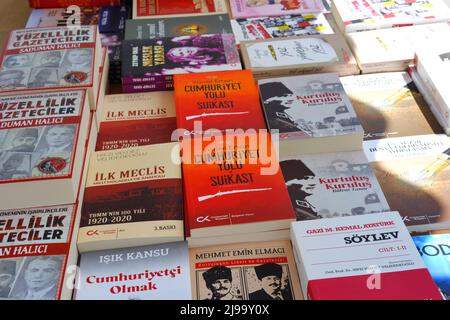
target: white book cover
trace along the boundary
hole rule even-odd
[[[269,130],[279,130],[281,140],[294,138],[301,139],[346,135],[357,133],[363,131],[356,114],[342,85],[337,74],[333,73],[321,73],[321,74],[265,79],[258,82],[264,110],[268,124]]]
[[[186,241],[160,245],[135,247],[130,248],[91,252],[82,254],[80,262],[79,276],[75,296],[76,300],[192,300],[188,249]]]
[[[334,11],[339,17],[343,31],[348,32],[362,31],[375,29],[386,28],[416,24],[443,22],[450,21],[450,11],[448,6],[441,0],[417,0],[413,1],[397,0],[337,0],[333,1]]]
[[[301,280],[303,292],[311,299],[426,299],[441,300],[442,296],[434,283],[419,254],[411,237],[398,212],[386,212],[377,214],[321,220],[294,222],[291,227],[291,238],[296,256],[300,263],[302,279]]]
[[[317,155],[312,154],[295,157],[282,157],[279,162],[291,200],[294,209],[298,220],[305,220],[367,214],[386,211],[390,211],[389,207],[382,190],[363,152],[358,151],[354,152],[329,153]]]

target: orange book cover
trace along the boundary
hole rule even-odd
[[[228,135],[224,138],[216,136],[213,142],[197,139],[183,139],[183,167],[187,226],[190,230],[187,234],[191,237],[207,237],[212,234],[221,235],[238,233],[244,230],[248,232],[258,232],[289,228],[290,222],[295,220],[295,216],[281,172],[274,148],[271,143],[269,134],[262,135]],[[232,228],[221,228],[230,226]]]
[[[180,74],[174,76],[174,84],[176,104],[177,122],[177,127],[185,132],[197,135],[202,134],[193,126],[196,121],[201,123],[201,128],[203,132],[209,129],[217,129],[223,132],[227,129],[241,129],[245,130],[250,129],[266,129],[266,126],[260,103],[258,90],[251,71],[247,70],[216,72],[190,74]]]

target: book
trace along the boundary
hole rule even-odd
[[[359,122],[358,118],[337,74],[333,73],[322,73],[319,74],[266,79],[258,81],[263,108],[269,129],[273,135],[276,135],[280,142],[280,157],[301,154],[358,150],[362,149],[363,130]]]
[[[96,151],[110,150],[162,143],[171,142],[173,130],[176,130],[176,124],[175,101],[173,92],[152,92],[154,93],[132,94],[121,94],[107,95],[104,102],[103,113],[100,124],[99,133],[97,138]]]
[[[362,150],[354,152],[347,152],[316,154],[311,154],[293,157],[280,157],[280,165],[288,192],[298,220],[306,220],[322,218],[328,218],[376,213],[390,210],[382,190]]]
[[[331,11],[336,20],[341,31],[345,33],[377,29],[407,26],[421,24],[443,22],[450,22],[450,10],[447,4],[441,0],[422,0],[418,1],[388,0],[340,0],[332,2]]]
[[[191,290],[188,249],[185,241],[165,244],[90,252],[81,254],[78,286],[75,292],[75,300],[192,300]]]
[[[247,69],[237,71],[226,71],[218,73],[182,74],[174,76],[174,86],[177,118],[177,127],[181,136],[190,135],[200,135],[209,130],[220,130],[223,134],[228,130],[241,129],[245,131],[249,129],[255,132],[261,129],[267,130],[262,112],[257,88],[251,72]],[[198,133],[197,125],[202,127]]]
[[[298,267],[303,292],[311,300],[442,300],[442,296],[422,260],[398,212],[387,212],[374,214],[321,220],[299,221],[292,224],[291,229],[291,235],[294,253]]]
[[[19,93],[25,91],[30,92],[34,91],[69,90],[76,88],[87,89],[91,109],[95,110],[97,105],[97,98],[100,90],[99,71],[104,57],[98,35],[98,30],[96,26],[80,26],[76,28],[64,27],[19,29],[11,31],[7,40],[6,45],[0,60],[0,95]]]
[[[442,74],[450,71],[450,46],[445,42],[436,43],[432,48],[422,48],[416,51],[415,62],[418,81],[423,88],[422,92],[428,92],[427,96],[429,97],[432,112],[438,120],[441,126],[447,134],[450,134],[450,108],[449,104],[450,98],[442,79]]]
[[[233,70],[240,70],[241,66],[239,54],[232,34],[209,34],[211,35],[188,36],[156,39],[136,40],[125,40],[123,44],[122,81],[123,84],[133,84],[133,79],[142,79],[146,77],[154,77],[157,82],[172,81],[174,74],[207,72]]]
[[[130,18],[131,10],[128,6],[122,5],[120,6],[105,6],[101,8],[99,15],[99,32],[102,33],[110,34],[125,33],[125,21]]]
[[[194,35],[209,34],[232,33],[232,29],[228,14],[210,14],[212,15],[183,17],[174,17],[162,18],[156,17],[144,19],[126,20],[125,37],[126,40],[150,39],[166,37],[189,36]]]
[[[405,136],[424,135],[443,132],[432,113],[429,106],[407,72],[393,72],[391,73],[382,73],[342,77],[340,79],[345,89],[356,112],[364,130],[364,140],[370,140]]]
[[[173,16],[190,16],[195,15],[197,16],[214,13],[227,13],[227,6],[225,0],[204,0],[200,1],[184,0],[133,0],[133,19],[141,19],[156,16],[162,17]]]
[[[173,91],[174,86],[173,81],[165,81],[163,82],[150,83],[136,84],[130,84],[122,85],[122,92],[129,94],[136,93],[145,93],[157,91]]]
[[[194,300],[304,300],[301,290],[290,240],[284,241],[270,241],[243,243],[228,245],[203,247],[189,250],[191,270],[192,294]]]
[[[323,4],[321,0],[305,0],[301,1],[295,0],[272,0],[274,1],[266,0],[230,0],[230,6],[232,15],[234,19],[258,17],[270,15],[273,16],[278,16],[288,14],[301,14],[322,12],[324,9]]]
[[[294,214],[279,166],[275,151],[268,134],[251,134],[241,135],[228,135],[222,140],[220,136],[216,137],[216,143],[211,143],[205,139],[183,139],[182,147],[183,157],[183,169],[186,215],[188,228],[186,238],[199,238],[197,243],[208,246],[208,238],[229,235],[239,235],[245,238],[245,234],[284,229],[288,229],[290,223],[296,219]]]
[[[305,35],[327,34],[331,34],[335,33],[323,13],[310,13],[306,14],[275,16],[269,16],[231,20],[231,25],[236,38],[236,42],[239,43],[242,41],[266,39]]]
[[[416,236],[412,237],[418,250],[420,255],[428,269],[436,284],[440,289],[446,300],[450,300],[450,263],[448,256],[450,253],[450,234],[445,233],[443,234],[435,234]]]
[[[436,41],[441,41],[442,37],[450,37],[450,26],[445,23],[436,23],[421,25],[368,31],[351,33],[347,35],[348,43],[354,54],[362,73],[406,71],[409,65],[413,63],[415,52],[419,49],[433,47]]]
[[[167,143],[112,150],[95,152],[91,156],[84,197],[78,241],[78,248],[81,253],[91,251],[112,249],[179,241],[184,240],[183,225],[183,200],[180,159],[176,159],[178,150],[179,158],[179,143]]]
[[[426,135],[364,141],[364,150],[368,159],[383,190],[386,198],[391,209],[399,212],[410,231],[425,232],[427,231],[449,229],[450,225],[450,201],[448,196],[449,188],[448,180],[450,175],[449,160],[450,141],[446,135]]]
[[[72,26],[78,22],[82,25],[98,25],[98,15],[100,11],[100,7],[82,7],[76,10],[69,8],[34,9],[33,9],[27,21],[26,28],[50,27],[67,26]],[[80,17],[76,17],[78,13]]]
[[[359,69],[356,61],[350,49],[344,39],[340,34],[326,34],[322,35],[315,35],[281,38],[265,40],[249,41],[242,41],[240,44],[245,69],[251,69],[256,79],[273,77],[328,72],[337,72],[340,76],[348,75],[359,74]]]
[[[98,6],[119,5],[121,0],[28,0],[30,8],[63,8],[68,7],[73,5],[83,7],[94,6]]]
[[[9,209],[27,207],[45,206],[57,199],[63,203],[75,203],[81,174],[86,142],[89,136],[90,118],[90,113],[85,90],[73,90],[61,92],[38,93],[4,96],[0,96],[0,197],[1,209]]]

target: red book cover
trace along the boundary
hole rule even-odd
[[[29,6],[32,8],[57,8],[68,7],[72,5],[81,6],[105,6],[120,5],[120,0],[29,0]]]
[[[183,168],[187,213],[186,217],[191,237],[207,237],[212,234],[216,235],[237,234],[246,231],[257,232],[288,228],[290,222],[295,220],[295,215],[283,179],[276,154],[270,140],[270,134],[258,135],[227,135],[223,140],[221,136],[216,136],[213,143],[197,138],[183,140]]]
[[[266,128],[259,97],[258,91],[254,79],[250,70],[239,70],[237,71],[231,71],[189,74],[180,74],[174,76],[174,82],[177,117],[177,127],[191,133],[197,134],[194,123],[201,124],[202,130],[217,129],[223,132],[227,129],[253,129],[257,130]]]
[[[215,0],[207,0],[199,1],[196,3],[192,0],[135,0],[133,4],[134,4],[135,8],[134,7],[136,17],[177,14],[188,14],[201,13],[216,12]]]

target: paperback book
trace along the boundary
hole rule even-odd
[[[387,212],[376,214],[320,220],[302,221],[293,223],[291,227],[291,236],[303,291],[311,300],[442,300],[443,297],[423,262],[398,212]]]
[[[179,147],[177,143],[168,143],[105,151],[99,151],[92,154],[87,179],[78,238],[78,248],[81,253],[89,251],[113,249],[178,241],[184,240],[183,223],[183,200],[180,159],[175,158],[179,152]]]
[[[257,17],[270,15],[273,16],[278,16],[288,14],[301,14],[322,12],[324,9],[323,4],[321,0],[305,0],[301,1],[295,0],[230,0],[230,6],[233,19]]]
[[[423,232],[435,230],[450,229],[450,199],[448,195],[450,187],[448,183],[450,176],[450,143],[447,135],[427,135],[403,137],[364,141],[364,149],[367,157],[384,192],[390,208],[399,212],[409,230]]]
[[[77,290],[75,292],[75,300],[192,300],[191,290],[188,249],[186,242],[174,242],[174,243],[109,250],[105,250],[85,253],[81,255]]]
[[[292,37],[253,41],[245,41],[241,42],[241,51],[245,68],[251,70],[256,78],[268,78],[273,77],[328,72],[335,72],[342,76],[347,75],[359,74],[359,69],[356,61],[350,49],[344,39],[340,34],[327,34],[323,35],[316,35]]]
[[[281,157],[280,165],[289,195],[298,220],[306,220],[322,218],[331,218],[343,216],[351,216],[391,211],[382,190],[365,156],[363,151],[333,153],[311,154],[294,157]]]
[[[391,73],[382,73],[343,77],[340,79],[364,129],[364,140],[370,140],[394,137],[399,137],[442,133],[442,129],[431,111],[429,106],[411,78],[406,72],[393,72]]]
[[[203,0],[199,1],[187,0],[133,0],[133,19],[143,19],[156,16],[162,17],[179,16],[197,16],[214,13],[227,13],[227,3],[223,0]]]
[[[192,293],[194,300],[299,300],[303,299],[290,240],[285,241],[255,242],[189,249],[191,270]]]
[[[99,22],[98,16],[100,11],[100,7],[83,7],[78,10],[74,10],[68,7],[68,8],[35,9],[32,10],[27,22],[26,28],[51,27],[68,26],[72,26],[78,23],[82,25],[97,25]],[[75,15],[79,13],[79,18]]]
[[[341,83],[337,74],[333,73],[324,73],[320,74],[266,79],[258,81],[263,108],[270,131],[280,139],[280,157],[301,154],[358,150],[362,149],[363,130],[356,114]]]
[[[94,6],[100,6],[119,5],[121,0],[28,0],[30,8],[63,8],[68,7],[72,5],[83,7]]]

